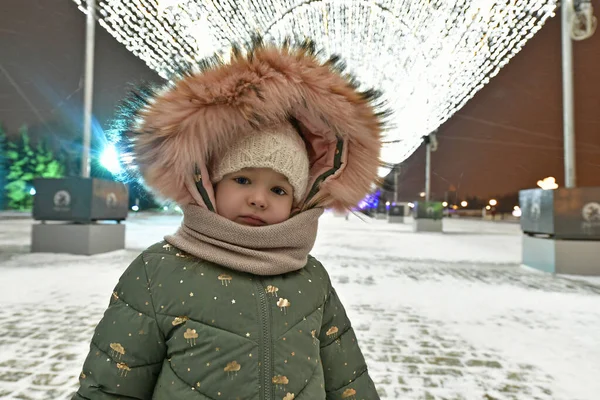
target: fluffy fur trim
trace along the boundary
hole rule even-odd
[[[353,207],[372,189],[380,164],[381,134],[387,113],[377,102],[379,94],[375,91],[360,92],[353,77],[344,73],[344,65],[336,55],[322,62],[311,41],[293,47],[287,42],[280,46],[266,45],[258,38],[243,51],[234,45],[230,61],[226,63],[217,57],[175,77],[163,88],[144,88],[131,95],[121,113],[121,123],[116,125],[125,146],[124,158],[132,171],[137,173],[150,188],[160,196],[184,204],[196,203],[207,206],[195,185],[199,180],[214,205],[214,197],[207,166],[232,143],[244,135],[251,135],[260,129],[292,120],[307,143],[310,165],[310,176],[307,194],[317,181],[319,188],[301,203],[303,209],[318,206],[341,210]],[[343,143],[341,163],[334,167],[339,150],[338,140]]]

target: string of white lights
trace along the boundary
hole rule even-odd
[[[182,64],[198,61],[215,52],[225,49],[233,42],[248,41],[253,33],[259,33],[269,39],[280,40],[287,36],[310,37],[328,54],[340,54],[364,88],[382,88],[388,107],[394,111],[393,123],[386,135],[382,159],[391,164],[402,162],[420,145],[421,137],[434,131],[487,84],[543,25],[546,19],[554,15],[558,0],[429,0],[219,0],[97,0],[97,17],[101,25],[129,50],[162,76],[167,78]],[[86,12],[86,0],[74,0],[82,11]],[[382,168],[380,175],[390,171]]]

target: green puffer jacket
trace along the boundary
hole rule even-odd
[[[306,266],[298,271],[276,276],[258,276],[236,271],[196,258],[163,242],[152,246],[141,254],[124,273],[114,291],[107,311],[95,330],[90,351],[80,377],[80,388],[73,399],[150,399],[161,400],[258,399],[262,400],[379,399],[348,318],[324,268],[317,260],[309,256]]]

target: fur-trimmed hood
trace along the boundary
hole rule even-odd
[[[344,72],[343,63],[335,56],[322,63],[311,41],[295,47],[285,43],[281,46],[267,45],[256,39],[244,52],[234,45],[230,61],[226,63],[216,57],[192,71],[180,74],[162,88],[141,89],[130,97],[122,115],[129,122],[117,124],[124,144],[123,160],[156,194],[181,204],[195,203],[213,210],[214,196],[209,174],[211,160],[241,136],[251,134],[267,126],[275,126],[285,121],[291,121],[302,135],[307,145],[310,163],[310,173],[308,189],[300,208],[323,207],[341,210],[353,207],[372,189],[380,164],[381,135],[386,114],[376,102],[379,95],[376,91],[359,92],[354,78]]]

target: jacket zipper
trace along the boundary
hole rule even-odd
[[[263,285],[262,280],[258,279],[255,283],[258,290],[260,319],[261,325],[261,337],[259,351],[262,365],[259,369],[259,373],[262,389],[262,396],[259,397],[263,400],[273,400],[273,395],[272,390],[271,379],[273,372],[272,348],[270,316],[270,309],[268,304],[267,295]]]

